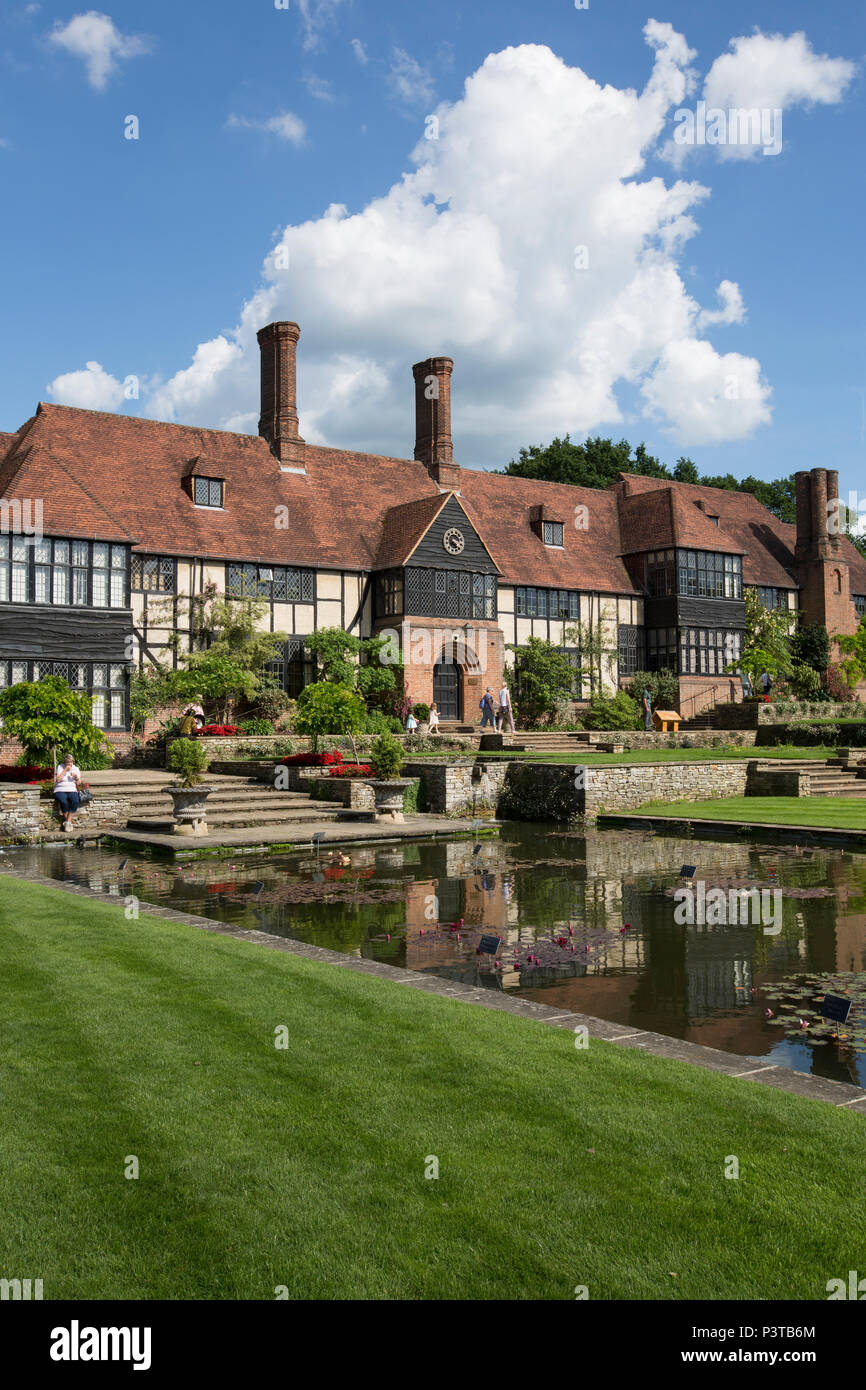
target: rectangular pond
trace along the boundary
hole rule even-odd
[[[866,857],[823,848],[679,839],[634,831],[567,832],[554,826],[506,824],[497,839],[385,843],[285,855],[170,863],[79,845],[9,848],[0,853],[0,869],[34,872],[86,886],[119,901],[131,896],[184,911],[534,1000],[822,1076],[866,1086]],[[743,909],[737,919],[686,923],[674,891],[688,881],[731,902],[733,892],[757,890],[779,907],[770,929]],[[824,1024],[818,1002],[827,990],[853,1000],[847,1024]],[[503,941],[495,957],[478,951],[483,933]],[[694,880],[680,879],[683,864],[695,866]]]

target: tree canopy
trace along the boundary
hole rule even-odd
[[[512,460],[504,470],[505,474],[594,488],[605,488],[615,481],[620,472],[753,494],[772,513],[784,522],[794,523],[796,519],[795,487],[793,475],[768,482],[750,476],[740,481],[730,473],[723,475],[701,475],[695,463],[687,457],[679,457],[672,469],[650,453],[642,442],[633,449],[625,438],[615,443],[611,438],[589,437],[582,444],[574,443],[567,433],[564,438],[556,437],[549,445],[521,448],[518,460]]]

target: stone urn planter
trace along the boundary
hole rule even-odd
[[[404,822],[403,805],[403,794],[406,788],[412,785],[412,779],[400,778],[396,779],[372,780],[366,784],[372,788],[378,821]]]
[[[206,835],[208,831],[206,820],[206,802],[212,787],[199,785],[189,787],[181,787],[174,785],[162,789],[172,796],[174,822],[173,833],[181,835]]]

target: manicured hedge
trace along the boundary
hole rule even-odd
[[[755,746],[771,746],[785,744],[804,747],[817,746],[822,744],[858,747],[866,747],[866,720],[836,720],[802,719],[785,723],[758,726]]]

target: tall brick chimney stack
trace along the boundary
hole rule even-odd
[[[796,504],[796,535],[795,562],[801,590],[799,604],[805,623],[825,625],[829,633],[850,633],[856,630],[857,618],[850,592],[850,571],[842,546],[841,533],[842,523],[838,501],[838,471],[816,468],[795,474]]]
[[[266,439],[273,454],[284,468],[305,469],[305,442],[299,435],[296,402],[296,346],[301,332],[297,323],[287,321],[273,322],[257,332],[261,358],[261,393],[259,434]]]
[[[416,424],[415,459],[425,464],[431,476],[443,491],[459,489],[460,466],[454,462],[451,432],[451,376],[453,369],[453,360],[447,357],[433,357],[412,365],[415,384]]]

